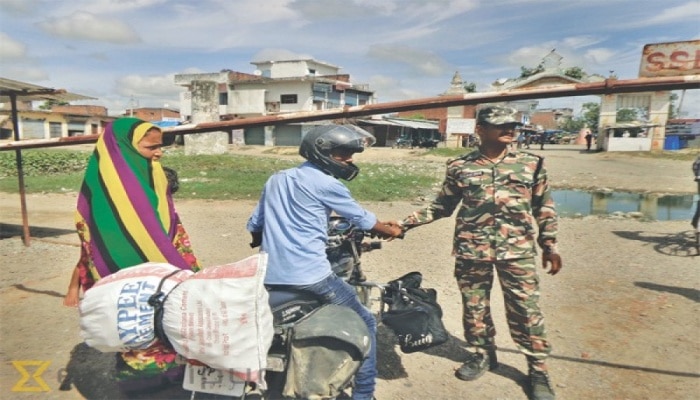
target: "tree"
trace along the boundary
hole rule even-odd
[[[467,93],[475,93],[476,91],[476,83],[472,82],[467,82],[469,83],[464,83],[463,87]]]
[[[543,63],[540,63],[537,67],[533,68],[529,68],[522,66],[521,67],[521,71],[520,78],[526,78],[536,74],[544,71],[544,67]]]
[[[597,132],[600,113],[600,104],[593,102],[587,102],[582,105],[583,114],[582,118],[586,125],[590,128],[592,132]]]
[[[574,79],[580,80],[586,75],[582,68],[580,67],[572,67],[565,70],[564,71],[564,75],[570,77]]]
[[[668,119],[673,119],[678,117],[678,113],[679,111],[675,104],[679,97],[677,94],[672,92],[670,96],[670,102],[669,106]]]
[[[632,108],[625,108],[617,110],[616,119],[617,122],[626,122],[637,121],[638,117],[638,113],[636,109]]]
[[[558,125],[563,130],[569,132],[579,132],[587,123],[581,118],[575,118],[567,117],[563,122]]]
[[[43,102],[38,108],[42,110],[50,110],[55,106],[62,106],[69,105],[69,103],[68,102],[51,99]]]

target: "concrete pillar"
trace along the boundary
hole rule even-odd
[[[192,81],[191,91],[192,95],[192,123],[196,124],[206,122],[217,122],[220,120],[219,115],[219,103],[218,84],[213,81]],[[185,155],[212,154],[225,154],[228,150],[228,132],[210,132],[184,135]]]
[[[275,126],[265,126],[264,129],[264,145],[267,146],[275,146],[274,140],[274,136]]]
[[[670,103],[670,91],[657,91],[652,94],[649,110],[649,122],[657,126],[650,128],[650,134],[652,138],[651,149],[654,150],[663,150],[665,142],[665,127],[667,122]]]
[[[597,149],[602,149],[607,150],[608,146],[607,127],[612,126],[616,124],[617,106],[617,94],[610,94],[602,96],[600,107],[600,111],[598,127],[598,136],[596,146]]]

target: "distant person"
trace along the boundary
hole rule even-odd
[[[74,270],[63,305],[78,306],[80,288],[87,291],[100,279],[119,271],[146,262],[166,262],[179,268],[196,271],[201,267],[193,253],[188,235],[181,223],[172,201],[172,192],[177,186],[176,174],[163,168],[160,163],[163,133],[156,125],[134,118],[121,118],[108,125],[98,140],[87,166],[77,203],[76,226],[80,241],[80,258]],[[121,390],[128,392],[143,388],[154,388],[170,381],[181,383],[183,367],[175,362],[176,353],[159,342],[148,349],[117,353],[116,380]],[[166,175],[172,176],[170,183]]]
[[[697,195],[698,195],[695,212],[691,222],[693,227],[696,231],[696,246],[698,246],[697,251],[700,256],[700,156],[698,156],[692,165],[692,169],[695,177],[694,179],[697,184]]]
[[[590,131],[585,135],[586,147],[587,145],[587,151],[590,151],[592,143],[592,139],[593,137]]]
[[[555,398],[545,361],[551,350],[539,305],[539,279],[536,268],[536,244],[540,245],[542,268],[549,268],[548,274],[556,275],[562,267],[562,261],[557,249],[557,215],[542,157],[527,152],[509,151],[508,147],[519,124],[514,108],[499,106],[490,106],[479,110],[475,129],[481,141],[478,149],[466,155],[448,161],[446,174],[441,191],[430,205],[413,213],[397,224],[407,230],[450,216],[458,208],[453,241],[453,254],[456,258],[454,274],[461,292],[463,308],[462,320],[468,352],[465,362],[456,372],[457,378],[469,381],[477,379],[487,371],[497,368],[495,329],[489,304],[494,277],[498,277],[504,295],[506,314],[511,336],[528,361],[531,398],[541,400]]]

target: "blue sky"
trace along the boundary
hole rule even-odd
[[[621,79],[637,78],[644,44],[700,39],[700,0],[0,0],[0,76],[96,97],[97,101],[83,103],[105,105],[113,116],[132,106],[179,107],[178,93],[183,90],[172,82],[177,73],[216,72],[225,69],[253,73],[253,60],[310,57],[339,66],[355,83],[368,83],[380,102],[403,100],[435,96],[447,90],[456,70],[466,81],[476,83],[478,91],[488,91],[491,83],[501,78],[517,78],[521,65],[532,69],[553,49],[563,56],[562,67],[579,66],[589,73],[608,76],[611,70]],[[688,90],[684,98],[682,110],[687,117],[700,118],[700,90]],[[540,100],[540,107],[570,107],[578,114],[581,102],[598,100],[590,97]]]

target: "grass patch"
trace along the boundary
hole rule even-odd
[[[470,153],[476,149],[474,148],[468,148],[446,147],[440,147],[438,148],[432,148],[421,155],[425,156],[428,155],[442,157],[450,158],[454,158]]]
[[[175,198],[223,200],[257,199],[265,182],[274,172],[296,166],[301,161],[266,156],[262,157],[233,154],[185,156],[181,149],[169,149],[162,161],[163,165],[177,170],[180,182],[180,190],[175,194]],[[360,164],[361,172],[355,180],[346,183],[358,201],[392,201],[413,199],[432,194],[434,186],[441,181],[444,168],[431,170],[419,165],[402,166],[377,164]],[[61,150],[57,151],[23,151],[25,178],[25,189],[27,193],[46,193],[77,192],[82,182],[85,166],[90,153],[82,151]],[[14,152],[0,152],[0,192],[18,193]],[[270,153],[289,155],[290,148],[280,148]]]
[[[614,153],[609,153],[607,154],[623,155],[629,157],[656,159],[687,161],[693,162],[700,154],[700,149],[696,148],[688,148],[678,151],[661,150],[643,151],[620,152]]]

